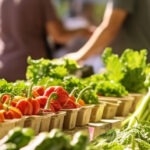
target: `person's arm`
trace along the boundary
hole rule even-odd
[[[55,7],[53,4],[52,0],[43,0],[41,1],[42,5],[41,7],[42,11],[44,20],[45,28],[47,35],[48,36],[55,42],[61,44],[65,44],[71,40],[73,38],[77,36],[85,36],[89,38],[92,34],[93,32],[91,28],[92,27],[87,27],[73,30],[69,30],[64,27],[62,22],[61,21],[61,20],[57,14]]]
[[[81,49],[74,53],[66,55],[66,57],[74,59],[78,61],[83,60],[93,55],[100,54],[103,52],[104,48],[108,46],[115,38],[117,34],[122,26],[122,25],[125,20],[128,13],[125,10],[121,9],[112,9],[112,5],[110,4],[108,4],[106,9],[102,23],[99,25],[91,37],[87,42]]]
[[[65,28],[60,20],[53,20],[55,21],[50,21],[46,23],[46,28],[47,34],[51,36],[54,41],[61,44],[64,44],[70,41],[73,37],[82,36],[89,38],[92,34],[93,33],[92,28],[88,27],[82,28],[77,29],[69,30]]]

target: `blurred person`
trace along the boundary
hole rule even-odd
[[[68,6],[69,11],[68,16],[65,12],[63,16],[62,15],[64,25],[68,28],[71,29],[75,29],[92,25],[94,29],[95,27],[95,22],[91,20],[93,19],[94,20],[95,18],[94,13],[94,9],[96,6],[97,3],[100,6],[104,6],[104,1],[102,5],[102,0],[99,2],[96,0],[69,0],[65,2],[67,3],[68,1],[69,7]],[[60,47],[54,54],[55,58],[56,56],[57,58],[62,56],[69,52],[73,52],[80,48],[87,42],[88,38],[82,37],[77,37],[66,45]],[[84,62],[85,65],[92,66],[94,70],[95,73],[97,73],[97,68],[102,67],[102,64],[100,60],[99,56],[95,57],[92,57],[85,61]],[[57,0],[55,0],[56,5],[58,5],[57,8],[59,8],[58,10],[60,13],[60,7],[64,8],[64,6],[63,1]],[[58,2],[62,2],[61,4],[56,3]],[[101,18],[102,14],[98,17]],[[102,10],[99,12],[102,13]],[[67,10],[66,12],[68,12]]]
[[[93,15],[95,14],[93,14],[97,0],[69,0],[69,9],[70,17],[79,17],[84,20],[91,24],[95,24],[94,16]]]
[[[4,78],[9,81],[13,81],[18,80],[25,79],[25,76],[27,64],[27,57],[30,56],[34,59],[38,59],[42,57],[45,58],[53,58],[50,49],[48,41],[49,37],[53,41],[57,43],[64,44],[70,41],[73,37],[82,36],[88,37],[91,35],[91,31],[89,27],[71,30],[66,29],[57,15],[54,6],[50,0],[0,0],[0,78]]]
[[[106,7],[102,23],[97,27],[95,31],[90,38],[85,44],[85,45],[76,52],[65,55],[64,57],[68,57],[77,61],[82,62],[88,58],[96,56],[100,56],[105,48],[106,47],[112,47],[114,53],[116,53],[119,55],[127,48],[131,48],[135,50],[147,49],[148,51],[148,61],[150,61],[150,33],[149,29],[150,23],[150,11],[149,7],[150,5],[150,1],[148,0],[143,0],[145,1],[139,0],[109,0]]]

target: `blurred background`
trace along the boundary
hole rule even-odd
[[[104,13],[105,8],[106,6],[107,0],[53,0],[53,2],[56,8],[57,12],[63,23],[66,28],[70,29],[74,29],[91,25],[95,26],[95,27],[101,23]],[[65,45],[56,44],[53,48],[54,49],[54,53],[53,56],[57,58],[58,57],[60,57],[69,52],[77,51],[79,49],[85,44],[88,39],[81,37],[77,37],[70,42]],[[85,61],[84,64],[85,65],[92,66],[94,70],[95,73],[98,73],[101,67],[102,69],[103,67],[103,66],[100,56],[93,56]]]

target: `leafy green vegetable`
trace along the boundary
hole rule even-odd
[[[70,94],[71,92],[74,88],[78,88],[77,93],[79,93],[79,91],[83,89],[85,86],[81,79],[74,76],[68,76],[64,77],[64,79],[62,81],[62,85]]]
[[[89,150],[93,148],[93,150],[94,150],[95,147],[95,150],[101,149],[102,150],[123,150],[127,148],[130,149],[134,150],[135,149],[142,149],[146,150],[150,149],[150,126],[149,128],[150,123],[150,122],[146,124],[138,124],[137,126],[129,128],[121,129],[122,130],[117,129],[113,129],[99,136],[89,144]]]
[[[85,91],[85,93],[82,93],[84,94],[80,97],[85,101],[86,104],[98,104],[99,103],[99,99],[97,94],[94,90],[90,89],[92,90]]]
[[[149,116],[150,112],[150,104],[149,106],[150,102],[150,87],[149,90],[146,95],[142,98],[142,100],[135,111],[134,112],[130,117],[130,119],[128,121],[128,127],[137,126],[135,125],[139,123],[137,122],[150,122],[150,116],[149,118],[150,114]]]
[[[127,95],[128,93],[128,92],[125,88],[124,86],[119,83],[112,80],[110,81],[101,81],[97,84],[96,89],[96,93],[99,95],[107,96],[122,97]]]
[[[41,85],[45,87],[54,86],[62,85],[62,79],[59,79],[51,77],[44,77],[40,79],[39,79],[37,83],[37,85]]]
[[[112,51],[112,49],[110,48],[106,48],[103,54],[102,53],[102,58],[107,70],[105,74],[106,74],[106,75],[109,80],[113,80],[117,82],[121,80],[122,78],[123,80],[124,75],[123,71],[124,67],[123,69],[123,64],[120,60],[118,55],[117,54],[113,54]]]
[[[76,70],[79,66],[78,66],[76,61],[67,59],[53,59],[51,60],[42,58],[40,59],[35,60],[30,57],[29,56],[27,60],[28,64],[26,75],[26,77],[28,80],[32,80],[35,83],[37,83],[39,79],[47,77],[50,77],[58,79],[64,79],[62,78],[70,74]]]
[[[106,70],[107,70],[104,74],[106,75],[109,80],[113,80],[119,82],[123,85],[124,85],[127,90],[128,91],[132,93],[142,93],[146,91],[147,91],[147,88],[149,84],[150,86],[150,81],[148,77],[149,71],[150,71],[147,63],[147,50],[143,49],[143,50],[138,51],[131,49],[125,49],[121,56],[120,57],[116,54],[113,54],[111,48],[106,48],[102,56],[104,64],[105,62]]]
[[[26,93],[27,88],[28,86],[27,82],[19,80],[15,82],[8,82],[4,79],[1,79],[0,82],[0,91],[1,95],[3,93],[9,93],[15,96],[16,95],[24,96]]]

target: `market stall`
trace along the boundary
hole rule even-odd
[[[82,69],[75,61],[67,59],[57,59],[51,60],[42,58],[34,61],[31,57],[28,57],[28,66],[26,74],[26,80],[19,80],[15,82],[9,82],[4,79],[0,79],[0,144],[1,150],[7,149],[18,150],[18,149],[25,150],[46,150],[50,149],[61,150],[84,150],[115,149],[122,150],[126,148],[133,150],[137,149],[150,150],[150,143],[149,139],[150,135],[150,116],[149,118],[150,111],[149,107],[150,97],[150,68],[146,61],[145,57],[146,51],[142,50],[138,52],[130,49],[126,50],[120,57],[117,55],[112,53],[111,49],[106,49],[103,54],[103,58],[106,68],[105,72],[98,74],[92,74],[87,77],[80,76],[82,73]]]

